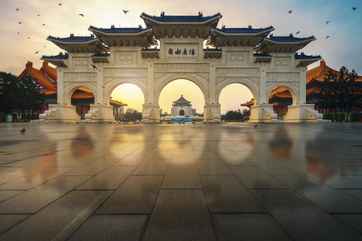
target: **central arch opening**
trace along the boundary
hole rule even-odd
[[[255,104],[255,99],[253,94],[249,88],[245,85],[238,83],[233,83],[224,87],[221,91],[219,95],[219,100],[221,111],[221,117],[222,121],[229,122],[238,122],[245,121],[249,120],[250,114],[250,110],[251,106]]]
[[[125,122],[140,122],[142,119],[142,115],[144,100],[144,95],[142,90],[137,85],[128,83],[124,83],[117,86],[112,92],[110,98],[110,103],[113,107],[114,116],[116,121]]]
[[[177,79],[170,82],[164,87],[160,93],[159,100],[159,104],[161,111],[161,121],[171,123],[183,123],[188,122],[203,121],[203,115],[205,103],[205,98],[203,93],[198,85],[191,81],[186,79]]]

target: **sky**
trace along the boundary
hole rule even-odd
[[[219,12],[224,16],[219,23],[219,27],[223,25],[230,27],[245,27],[249,25],[256,27],[264,27],[272,25],[276,28],[273,35],[286,35],[300,31],[300,36],[308,36],[313,35],[318,39],[303,50],[306,54],[319,54],[326,60],[328,65],[334,68],[338,68],[344,65],[362,74],[362,0],[356,0],[255,0],[197,0],[96,0],[0,0],[0,71],[11,72],[17,75],[23,70],[27,61],[31,61],[39,68],[41,55],[50,55],[59,53],[61,50],[45,39],[50,35],[59,37],[67,36],[71,33],[78,35],[89,35],[88,28],[91,25],[99,27],[109,27],[113,24],[117,26],[127,27],[145,25],[139,17],[142,12],[158,16],[162,10],[169,14],[196,14],[200,11],[207,15]],[[122,13],[122,9],[130,10],[127,15]],[[173,102],[178,96],[175,96],[167,102]],[[198,101],[195,105],[199,106],[202,102]],[[357,11],[353,11],[352,7],[357,7]],[[288,14],[289,10],[293,10],[292,14]],[[81,12],[85,17],[78,16]],[[326,39],[327,34],[332,37]],[[62,2],[62,6],[57,5]],[[331,21],[327,25],[326,21]]]

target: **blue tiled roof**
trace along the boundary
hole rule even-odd
[[[204,16],[200,14],[198,15],[170,15],[152,16],[145,13],[142,13],[141,17],[143,18],[146,17],[152,19],[156,21],[163,22],[190,22],[188,23],[197,22],[203,22],[216,18],[220,18],[223,16],[219,13],[209,16]]]
[[[68,59],[69,56],[68,53],[59,53],[58,55],[48,56],[42,56],[42,59],[51,60],[64,60]]]
[[[136,28],[117,28],[113,26],[110,28],[99,28],[91,26],[90,25],[89,30],[91,31],[93,30],[106,33],[138,33],[142,32],[146,30],[149,30],[149,28],[144,28],[140,27]]]
[[[78,36],[70,35],[69,37],[61,38],[50,36],[47,39],[50,41],[54,41],[68,43],[85,43],[96,39],[93,35],[89,36]]]
[[[295,55],[295,59],[300,60],[306,60],[317,59],[321,59],[321,56],[319,55],[316,56],[312,55],[306,55],[303,53],[300,54],[296,53]]]
[[[274,27],[270,26],[271,27],[263,28],[254,28],[250,27],[246,28],[224,28],[224,27],[220,29],[215,29],[217,30],[226,33],[236,33],[245,34],[256,33],[254,34],[261,33],[267,31],[271,32],[272,31],[274,30]]]
[[[287,36],[274,36],[272,35],[265,39],[267,40],[274,41],[272,42],[289,43],[302,42],[307,41],[311,41],[315,40],[315,38],[314,36],[303,38],[298,38],[291,35]]]

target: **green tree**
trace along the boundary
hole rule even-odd
[[[350,72],[346,67],[342,67],[339,72],[329,72],[321,85],[320,97],[320,101],[319,105],[323,111],[324,114],[328,115],[330,119],[337,121],[350,121],[353,108],[360,98],[360,95],[356,94],[358,86],[355,80],[358,78],[358,74],[353,70]]]
[[[25,119],[29,119],[33,117],[33,113],[37,113],[41,107],[44,102],[44,99],[41,93],[41,89],[31,77],[26,77],[19,79],[15,76],[11,74],[6,74],[2,73],[3,78],[5,83],[6,83],[3,87],[1,98],[1,102],[0,111],[9,114],[13,112],[19,113]]]

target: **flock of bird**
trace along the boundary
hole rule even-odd
[[[357,11],[358,8],[354,6],[352,8],[351,6],[351,10],[354,12]],[[327,25],[329,25],[331,22],[331,20],[326,20],[325,23]],[[325,39],[330,39],[331,37],[331,35],[327,35],[326,34]],[[288,13],[289,14],[293,14],[293,10],[289,10]],[[302,32],[300,31],[298,31],[294,34],[297,35],[298,35]]]
[[[125,15],[127,15],[129,12],[130,11],[126,9],[122,9],[122,13]],[[83,18],[86,16],[84,13],[79,13],[78,15]],[[21,12],[21,8],[16,8],[15,11],[17,12]],[[63,3],[57,3],[58,7],[62,7],[63,5]],[[18,21],[18,25],[22,25],[23,23],[23,21]],[[38,51],[35,51],[34,54],[38,54],[40,53],[39,49]],[[46,23],[42,23],[42,25],[43,27],[47,26]],[[19,31],[18,30],[17,35],[19,35],[22,33]],[[42,15],[40,14],[38,14],[35,16],[39,17]],[[31,39],[30,35],[29,37],[28,35],[27,39]],[[44,48],[46,48],[45,44],[43,47]]]
[[[122,9],[122,13],[125,15],[127,15],[129,12],[130,11],[126,9]],[[356,10],[357,12],[358,8],[354,6],[350,8],[352,9],[351,10],[355,12]],[[78,13],[79,16],[83,18],[86,16],[84,13]],[[295,12],[291,9],[289,10],[288,11],[289,16]],[[331,20],[326,20],[325,23],[327,25],[331,24]],[[296,34],[297,36],[301,34],[301,30],[300,32],[299,30],[295,32],[295,36]],[[330,39],[331,37],[331,35],[327,35],[326,34],[325,39]],[[63,5],[63,3],[58,3],[57,5],[58,7],[62,7]],[[20,12],[22,10],[19,8],[15,8],[16,12]],[[24,23],[22,21],[18,21],[18,24],[21,25]],[[46,23],[42,23],[43,28],[44,27],[47,26]],[[35,54],[39,54],[40,51],[35,51],[34,55]],[[17,34],[18,35],[20,35],[22,33],[18,31]],[[37,17],[40,17],[41,15],[42,14],[37,14]],[[31,39],[30,35],[29,37],[28,35],[27,39]],[[45,44],[43,47],[44,48],[46,48]]]

